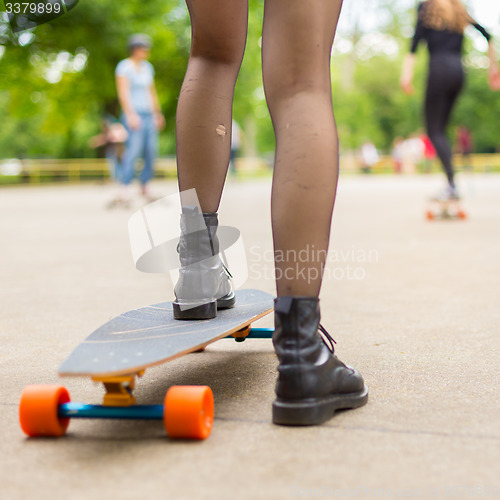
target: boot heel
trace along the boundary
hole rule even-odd
[[[299,426],[319,425],[332,417],[335,412],[329,406],[317,402],[303,403],[290,403],[275,401],[272,408],[272,419],[274,424],[282,425]]]
[[[234,291],[231,291],[231,292],[224,296],[218,299],[217,300],[217,309],[226,309],[234,307],[235,303],[235,295]]]
[[[173,302],[173,313],[174,319],[186,320],[191,319],[196,320],[207,319],[211,319],[217,317],[217,303],[216,299],[206,303],[201,304],[197,306],[186,308],[186,305],[181,306],[178,302]]]
[[[365,386],[361,391],[354,393],[328,396],[321,398],[315,398],[305,399],[301,401],[288,401],[280,399],[276,399],[273,403],[273,423],[281,425],[293,425],[297,426],[318,425],[332,418],[337,410],[353,409],[365,405],[368,399],[368,390]]]

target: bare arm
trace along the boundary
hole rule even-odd
[[[400,80],[400,84],[404,92],[408,94],[413,94],[413,82],[415,59],[415,53],[410,53],[406,55],[406,56],[403,62],[402,72]]]
[[[492,90],[500,90],[500,76],[498,64],[496,56],[496,52],[494,46],[493,40],[490,34],[485,28],[478,23],[472,18],[470,20],[470,24],[476,29],[485,37],[488,42],[488,49],[487,53],[489,58],[490,63],[488,75],[488,81],[489,85]]]
[[[491,89],[496,91],[500,90],[500,73],[493,41],[491,38],[488,45],[488,56],[490,61],[489,76],[489,84]]]
[[[152,98],[153,111],[155,118],[155,122],[158,129],[161,130],[165,127],[165,120],[163,115],[162,115],[158,96],[154,82],[153,82],[150,87],[151,98]]]
[[[425,7],[424,3],[420,3],[417,12],[417,18],[414,35],[411,41],[410,49],[410,53],[407,54],[403,62],[402,72],[400,80],[400,85],[405,93],[410,95],[414,92],[413,83],[415,60],[415,55],[419,44],[423,39],[425,41],[428,30],[424,25],[422,21],[422,17]]]
[[[126,118],[128,125],[134,130],[140,128],[140,119],[138,115],[133,108],[131,103],[130,96],[130,84],[127,78],[123,76],[117,76],[116,79],[117,90],[119,101]]]

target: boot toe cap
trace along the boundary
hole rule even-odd
[[[345,366],[338,375],[337,384],[338,392],[347,394],[348,393],[355,393],[363,391],[365,386],[363,378],[359,371],[354,368],[349,366]]]

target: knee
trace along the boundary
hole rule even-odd
[[[445,133],[435,129],[430,128],[432,129],[428,130],[428,134],[429,138],[435,147],[435,148],[439,148],[440,147],[442,143],[447,141]]]
[[[430,127],[427,127],[427,135],[431,141],[433,143],[434,143],[437,136],[436,131]]]
[[[202,33],[193,33],[191,52],[191,58],[196,58],[210,64],[222,65],[232,68],[239,69],[243,58],[245,46],[246,33],[236,39],[232,37],[228,37],[223,34],[211,33]]]
[[[242,60],[246,42],[248,19],[248,11],[243,2],[231,0],[219,0],[215,2],[209,2],[205,0],[186,0],[191,20],[192,31],[191,50],[191,58],[212,65],[216,64],[231,67],[239,67]]]
[[[432,120],[428,120],[426,125],[427,133],[428,136],[432,142],[434,142],[439,139],[445,135],[445,131],[440,129]]]
[[[268,60],[264,59],[263,68],[263,80],[266,98],[270,107],[276,106],[295,97],[300,94],[321,97],[326,97],[329,101],[331,98],[331,84],[329,66],[311,64],[311,61],[298,61]]]

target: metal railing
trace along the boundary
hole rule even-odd
[[[105,159],[31,159],[22,161],[22,169],[19,175],[21,182],[37,184],[46,181],[63,181],[76,183],[87,180],[105,180],[111,178],[110,163]],[[158,177],[175,177],[176,173],[176,163],[175,158],[167,158],[157,159],[155,166],[155,172]]]
[[[105,181],[111,178],[109,162],[105,159],[25,159],[23,160],[0,160],[0,184],[38,184],[46,182],[60,182],[77,183],[90,180],[99,181]],[[474,172],[500,172],[500,154],[475,154],[464,160],[461,156],[457,155],[454,159],[457,169]],[[243,173],[264,172],[270,171],[269,162],[259,158],[237,158],[236,163],[236,170]],[[155,178],[176,178],[176,157],[163,157],[157,159],[155,163]],[[387,174],[395,172],[394,162],[390,156],[381,156],[378,163],[371,168],[371,173],[380,174]],[[441,172],[437,159],[427,164],[419,163],[406,172]],[[360,167],[356,163],[343,161],[341,157],[341,170],[345,172],[360,172]],[[7,161],[16,162],[17,170],[10,168],[8,172],[1,169]]]

